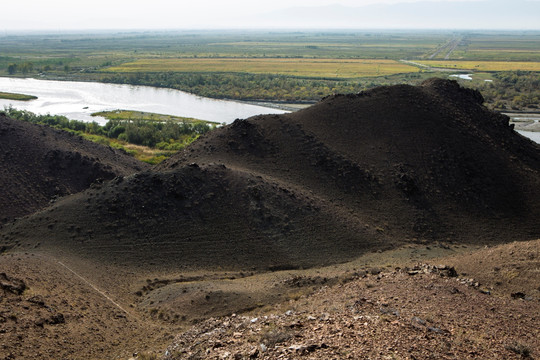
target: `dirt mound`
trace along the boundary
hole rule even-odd
[[[272,268],[294,268],[335,261],[374,246],[381,246],[382,242],[377,232],[351,220],[354,216],[350,214],[339,214],[329,205],[298,190],[287,188],[276,182],[268,181],[254,175],[227,168],[223,165],[210,165],[203,167],[193,165],[167,172],[143,172],[124,178],[119,178],[57,202],[45,211],[6,227],[1,242],[7,247],[16,249],[36,246],[35,229],[40,229],[40,246],[46,249],[55,248],[55,253],[76,252],[80,256],[140,268],[180,269],[193,267],[210,268],[218,266],[267,269]],[[364,241],[353,241],[360,238]]]
[[[447,258],[444,261],[455,266],[456,270],[461,273],[461,276],[473,278],[493,293],[505,297],[516,297],[536,301],[540,300],[540,259],[540,239],[531,241],[515,242],[492,247],[487,247],[477,251]]]
[[[48,127],[15,120],[0,115],[0,223],[18,217],[26,215],[46,206],[51,200],[87,189],[93,182],[111,179],[117,176],[130,174],[148,167],[124,153],[87,141],[76,135]]]
[[[361,94],[330,96],[314,106],[292,114],[260,116],[237,121],[202,137],[186,150],[153,170],[120,179],[61,201],[48,210],[5,228],[0,238],[0,244],[7,248],[26,249],[40,244],[41,248],[76,253],[86,257],[143,268],[220,267],[275,269],[317,265],[347,260],[367,251],[388,248],[408,242],[430,242],[443,240],[468,243],[488,243],[537,238],[540,234],[538,219],[540,212],[540,151],[538,146],[514,132],[506,117],[486,109],[478,92],[462,89],[454,81],[430,80],[418,87],[404,86],[381,87]]]

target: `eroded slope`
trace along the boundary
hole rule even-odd
[[[140,171],[148,166],[119,151],[93,143],[70,133],[44,126],[11,119],[0,114],[0,222],[30,214],[48,205],[51,200],[87,189],[93,182],[106,180]]]

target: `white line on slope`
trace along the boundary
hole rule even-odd
[[[131,314],[127,311],[120,305],[112,299],[102,291],[95,286],[86,279],[77,273],[69,267],[58,260],[57,262],[75,275],[104,297],[108,300],[114,305],[125,313],[131,316]]]

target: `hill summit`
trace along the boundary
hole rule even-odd
[[[484,108],[481,93],[460,87],[455,81],[431,79],[418,86],[401,85],[382,87],[357,94],[328,96],[310,108],[286,115],[263,115],[237,121],[203,136],[185,150],[152,170],[126,176],[63,199],[44,211],[5,227],[1,233],[0,244],[7,248],[23,249],[40,243],[40,249],[65,252],[86,258],[134,267],[178,269],[205,267],[274,269],[303,267],[345,261],[365,252],[390,248],[410,242],[431,243],[441,241],[468,243],[492,243],[540,237],[540,149],[536,144],[514,132],[507,117]]]

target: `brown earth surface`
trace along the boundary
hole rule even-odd
[[[305,295],[277,305],[271,310],[211,319],[196,325],[179,335],[160,358],[169,360],[174,359],[525,359],[537,358],[540,353],[540,272],[540,240],[474,251],[467,255],[436,259],[447,264],[456,264],[456,268],[446,265],[420,264],[405,268],[360,270],[344,283],[320,288],[311,295]],[[506,276],[502,275],[485,276],[482,267],[469,265],[485,258],[486,254],[497,254],[497,264],[502,267],[522,269],[508,281],[530,295],[524,297],[498,290],[496,296],[488,290]],[[465,278],[459,271],[463,268],[468,270]],[[485,278],[486,283],[478,282],[478,278]]]
[[[292,114],[260,116],[238,121],[203,136],[184,151],[156,168],[97,184],[82,192],[61,198],[45,209],[0,228],[0,359],[126,359],[136,352],[139,359],[170,358],[410,358],[512,358],[539,353],[539,241],[515,242],[540,238],[540,147],[512,131],[507,117],[485,109],[480,93],[460,88],[454,81],[430,80],[419,86],[382,87],[361,94],[332,96],[309,108]]]
[[[148,279],[112,266],[101,267],[75,259],[64,258],[60,260],[42,255],[16,253],[0,256],[0,268],[8,271],[0,276],[0,342],[2,359],[127,359],[137,352],[139,359],[157,358],[172,359],[300,358],[407,359],[442,358],[519,359],[525,352],[535,359],[540,353],[539,332],[540,294],[540,240],[488,247],[440,244],[430,246],[410,245],[394,250],[366,254],[350,262],[328,267],[254,274],[224,272],[186,273],[170,278],[162,274]],[[517,272],[508,278],[503,271],[486,273],[483,267],[470,265],[486,259],[486,254],[494,254],[499,267]],[[23,281],[26,288],[21,294],[15,289]]]
[[[122,297],[121,285],[102,290],[71,269],[69,262],[42,255],[16,253],[0,256],[0,359],[127,359],[135,352],[162,347],[171,341],[173,332],[168,335],[163,325],[148,322],[130,306],[129,302]],[[91,280],[107,274],[103,269],[94,270],[95,275]],[[13,291],[12,284],[24,284],[24,291]],[[84,266],[78,261],[78,268]]]
[[[28,215],[47,206],[51,201],[64,196],[82,191],[97,181],[109,180],[117,176],[125,176],[149,167],[123,152],[82,139],[82,137],[46,126],[33,124],[8,118],[0,114],[0,224],[17,217]]]

